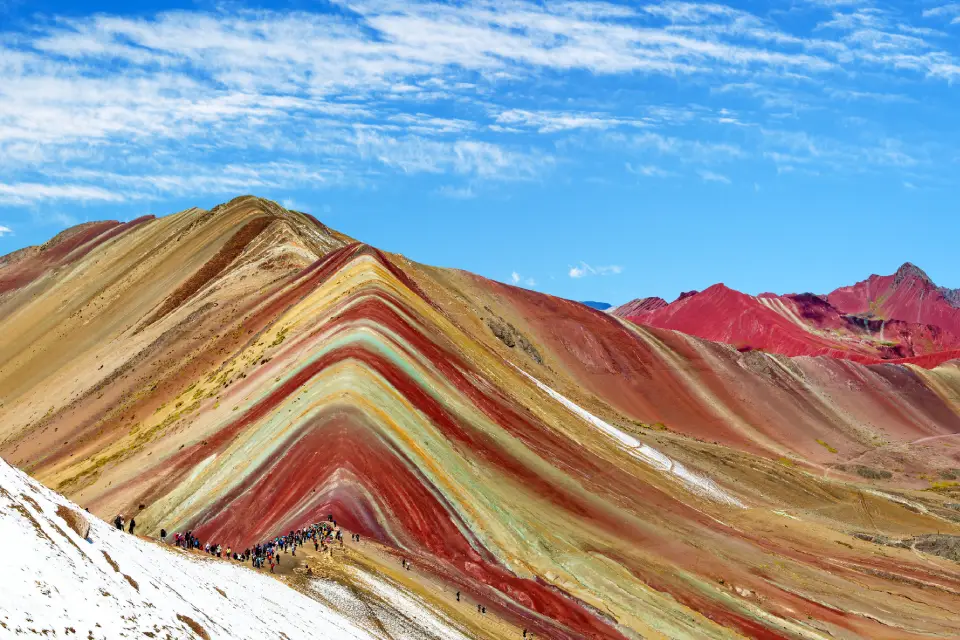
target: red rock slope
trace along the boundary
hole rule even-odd
[[[626,318],[632,316],[651,311],[667,306],[668,304],[664,299],[657,297],[649,297],[636,299],[619,306],[607,310],[607,313],[620,317]]]
[[[884,276],[872,275],[867,279],[851,286],[839,288],[826,296],[829,303],[843,313],[856,314],[878,319],[903,321],[936,326],[955,335],[960,335],[960,290],[938,287],[921,269],[910,263],[904,263],[894,275]]]
[[[960,310],[951,304],[948,291],[936,287],[912,265],[906,265],[894,276],[874,277],[853,287],[839,289],[827,297],[805,294],[749,296],[719,284],[702,291],[686,293],[673,303],[665,305],[628,304],[614,310],[614,314],[639,324],[680,331],[687,334],[733,345],[743,351],[756,349],[793,356],[822,355],[865,362],[908,359],[933,366],[947,360],[960,346]]]

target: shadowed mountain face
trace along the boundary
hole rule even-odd
[[[864,531],[891,539],[960,532],[951,483],[927,481],[960,466],[960,371],[954,363],[928,369],[746,352],[670,331],[642,327],[581,305],[452,270],[426,267],[356,242],[303,215],[250,196],[207,211],[195,209],[160,219],[68,233],[73,243],[26,250],[0,265],[0,336],[0,455],[100,516],[134,512],[143,530],[193,531],[239,548],[334,513],[347,528],[394,547],[442,584],[480,599],[543,638],[631,638],[824,637],[899,638],[956,636],[960,567],[945,558],[854,537]]]

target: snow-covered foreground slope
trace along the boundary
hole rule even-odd
[[[405,637],[462,637],[441,618],[431,616],[431,611],[418,606],[415,616],[424,629],[411,628],[405,610],[390,611],[394,624],[369,624],[370,607],[358,607],[348,590],[322,589],[325,599],[340,611],[312,599],[274,579],[243,567],[151,543],[114,529],[0,459],[0,538],[4,550],[0,570],[0,637],[161,638],[378,638],[397,630]],[[86,540],[74,530],[85,528],[90,523]],[[351,620],[351,613],[364,608],[364,615]]]

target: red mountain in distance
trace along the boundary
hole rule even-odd
[[[930,368],[960,355],[960,292],[937,286],[918,268],[908,262],[892,276],[873,276],[853,286],[841,288],[824,297],[808,293],[780,295],[768,293],[751,296],[718,284],[703,291],[685,293],[668,305],[659,298],[638,299],[611,310],[612,314],[638,324],[674,330],[710,340],[731,344],[742,351],[761,350],[791,356],[827,356],[864,362],[885,361],[911,362]]]
[[[872,275],[867,279],[851,286],[838,288],[827,296],[829,303],[843,313],[861,315],[872,318],[901,320],[910,322],[934,325],[960,336],[960,289],[950,289],[939,287],[919,268],[908,262],[901,266],[894,275],[886,276]]]
[[[638,298],[617,307],[609,309],[608,312],[619,317],[628,317],[655,310],[669,305],[663,298],[657,297],[648,297],[646,298]]]

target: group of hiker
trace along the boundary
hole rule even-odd
[[[114,520],[114,525],[118,530],[123,531],[125,524],[125,520],[121,514],[118,514]],[[129,533],[134,534],[136,523],[135,518],[131,517],[129,524]]]
[[[250,562],[254,568],[260,569],[269,564],[271,572],[275,572],[275,567],[280,565],[280,552],[285,552],[295,556],[297,548],[309,544],[313,544],[315,551],[326,551],[335,543],[343,546],[342,530],[330,514],[327,521],[318,522],[266,541],[240,551],[234,551],[228,544],[225,548],[221,543],[203,543],[189,530],[184,533],[173,533],[173,540],[175,545],[182,548],[200,550],[216,557],[225,558],[240,562]],[[166,542],[166,531],[161,529],[161,540]],[[352,539],[359,542],[360,538],[359,534],[353,534]]]
[[[297,547],[313,544],[315,551],[328,552],[335,543],[343,546],[342,528],[335,521],[331,513],[326,521],[320,521],[288,533],[236,552],[228,544],[225,549],[221,543],[203,543],[189,530],[184,533],[173,533],[174,546],[190,550],[199,550],[219,558],[225,558],[244,563],[250,562],[255,569],[262,569],[265,565],[269,565],[271,573],[275,573],[275,567],[280,565],[280,552],[288,552],[295,557]],[[126,523],[122,515],[118,514],[114,521],[116,529],[123,531]],[[133,535],[137,523],[132,516],[129,522],[129,533]],[[477,613],[486,615],[486,607],[477,603]],[[162,542],[166,543],[167,535],[166,529],[161,529],[160,536]],[[413,566],[403,557],[402,566],[408,570]],[[360,542],[360,534],[353,533],[350,538],[356,542]],[[456,591],[456,601],[461,602],[461,593]],[[528,631],[524,628],[523,637],[528,639]]]

